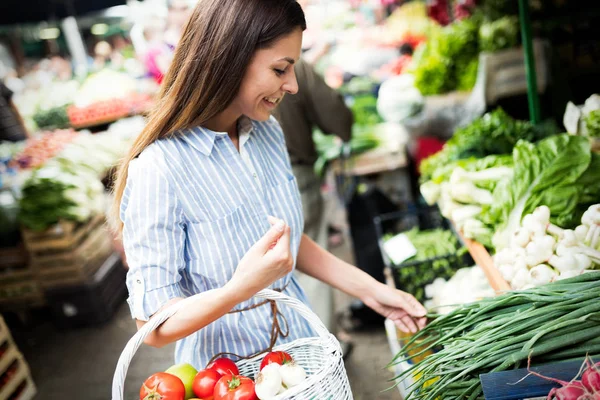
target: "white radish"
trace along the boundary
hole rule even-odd
[[[571,270],[567,271],[561,272],[557,278],[557,280],[559,280],[568,279],[579,275],[582,273],[575,270]]]
[[[542,225],[548,225],[550,221],[550,217],[551,213],[549,207],[545,206],[539,206],[534,210],[533,215],[537,221],[538,220]]]
[[[577,246],[579,243],[574,231],[569,229],[567,229],[563,231],[563,236],[560,242],[566,245],[567,246]]]
[[[516,253],[510,248],[504,248],[495,254],[493,258],[496,265],[511,264],[516,260]]]
[[[537,286],[544,285],[549,283],[553,281],[557,274],[554,270],[547,265],[543,264],[535,266],[529,271],[530,275],[531,283]]]
[[[529,283],[530,277],[529,272],[530,271],[526,268],[522,269],[518,269],[510,283],[512,288],[516,290],[519,290]]]
[[[591,247],[591,248],[595,249],[598,247],[598,243],[600,238],[600,226],[595,226],[595,228],[590,245]]]
[[[526,251],[527,255],[525,260],[528,266],[532,267],[539,264],[545,263],[552,256],[554,252],[554,248],[555,240],[552,236],[546,235],[547,236],[538,237],[534,238],[526,247]]]
[[[592,262],[590,258],[587,255],[579,253],[575,253],[574,256],[576,260],[578,267],[577,269],[580,271],[587,269],[588,269],[592,266]]]
[[[517,230],[512,238],[511,242],[511,246],[515,247],[518,246],[523,248],[527,246],[527,245],[530,241],[533,235],[533,232],[527,228],[526,227],[522,227]]]
[[[589,229],[590,228],[586,225],[580,225],[575,228],[574,232],[577,240],[578,240],[578,242],[584,243]]]
[[[504,279],[508,282],[512,281],[515,275],[516,270],[513,265],[509,264],[503,264],[498,267],[498,269]]]
[[[555,268],[562,273],[568,271],[579,271],[579,263],[575,257],[574,253],[568,253],[562,256],[554,255],[548,260],[548,264]]]
[[[541,222],[537,219],[530,213],[523,218],[522,223],[522,227],[526,228],[531,231],[534,236],[540,236],[545,235],[546,229],[546,225]]]
[[[514,266],[515,271],[516,271],[520,269],[528,269],[528,267],[525,261],[525,256],[523,255],[516,259]]]
[[[258,373],[255,384],[255,392],[257,397],[261,400],[266,400],[274,398],[279,392],[282,386],[282,376],[281,372],[282,366],[276,363],[271,363],[266,366]]]
[[[293,387],[299,384],[306,379],[306,373],[304,369],[293,361],[282,365],[280,370],[283,383],[287,388]]]

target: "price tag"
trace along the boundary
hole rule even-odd
[[[384,250],[388,256],[394,264],[400,264],[410,258],[415,256],[417,254],[417,250],[405,234],[398,234],[384,243]]]

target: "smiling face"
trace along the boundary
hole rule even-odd
[[[295,94],[299,90],[293,65],[299,58],[301,53],[302,33],[301,29],[297,29],[278,40],[269,48],[257,50],[250,64],[247,69],[239,90],[238,94],[230,106],[241,114],[258,121],[264,121],[268,120],[272,112],[281,101],[285,94]]]

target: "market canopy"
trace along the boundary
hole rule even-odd
[[[31,23],[61,19],[70,16],[77,16],[119,5],[126,4],[126,0],[1,0],[2,4],[0,7],[0,25],[7,25]]]

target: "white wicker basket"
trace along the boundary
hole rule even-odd
[[[338,341],[325,327],[319,318],[302,302],[278,292],[270,290],[263,290],[254,295],[258,298],[276,301],[286,305],[300,314],[314,329],[318,333],[318,337],[304,338],[273,348],[289,352],[296,362],[307,371],[307,379],[299,385],[289,389],[284,393],[278,396],[273,400],[352,400],[353,398],[342,357],[342,352]],[[148,335],[194,297],[190,297],[171,306],[158,313],[130,339],[119,358],[113,379],[112,392],[112,400],[124,400],[124,385],[128,368],[137,350]],[[241,375],[255,379],[264,354],[248,360],[243,360],[237,363]]]

